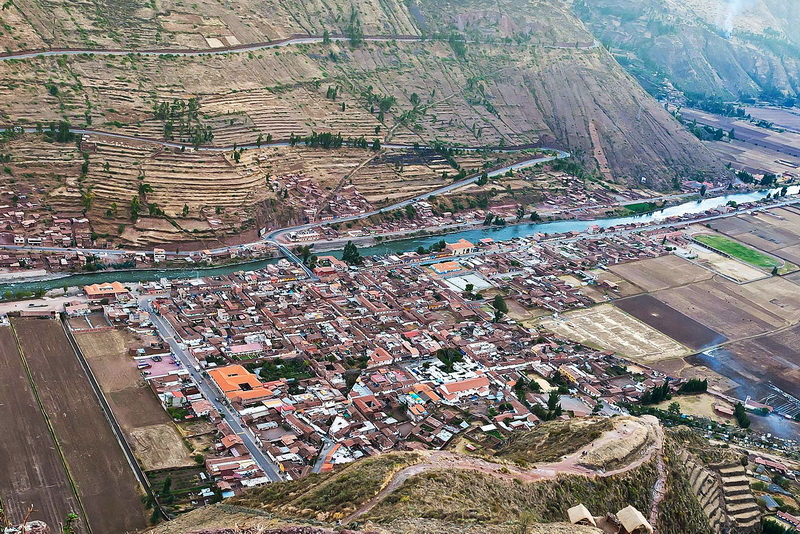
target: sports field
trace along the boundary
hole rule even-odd
[[[775,257],[766,254],[755,249],[751,248],[724,236],[709,234],[699,234],[694,236],[696,240],[704,245],[733,257],[751,265],[770,271],[777,267],[779,273],[789,272],[798,268],[795,265]]]

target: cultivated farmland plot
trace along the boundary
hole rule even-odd
[[[61,324],[57,321],[36,319],[20,319],[12,323],[27,361],[43,407],[51,422],[93,532],[104,533],[134,532],[143,528],[147,525],[139,487],[132,471],[101,409],[87,377],[71,347]]]
[[[0,394],[0,427],[2,435],[0,442],[0,501],[5,512],[12,523],[21,523],[32,506],[34,510],[29,519],[43,521],[52,527],[62,523],[69,513],[77,513],[80,518],[76,526],[76,533],[86,533],[85,520],[71,486],[57,448],[30,384],[11,327],[0,327]]]

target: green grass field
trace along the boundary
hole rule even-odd
[[[768,255],[724,236],[707,234],[701,234],[693,237],[699,242],[709,247],[742,261],[759,268],[770,271],[777,266],[779,274],[781,274],[795,270],[797,266],[789,262]]]
[[[641,214],[648,213],[662,208],[665,206],[665,202],[660,203],[652,202],[640,202],[642,203],[629,204],[622,207],[630,213]]]

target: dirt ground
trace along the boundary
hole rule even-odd
[[[560,335],[589,346],[613,350],[622,355],[636,361],[647,364],[666,359],[677,358],[685,354],[687,349],[674,340],[609,304],[603,304],[591,308],[571,312],[561,315],[556,321],[550,317],[540,322],[541,326]]]
[[[665,411],[673,401],[681,405],[681,413],[689,415],[707,418],[720,423],[729,423],[732,418],[727,418],[716,413],[713,408],[714,404],[720,404],[728,407],[732,409],[733,406],[709,394],[703,394],[699,395],[684,395],[672,397],[673,399],[665,401],[655,407]]]
[[[42,402],[57,436],[84,507],[93,532],[114,533],[135,532],[147,526],[139,485],[102,411],[88,379],[70,345],[60,323],[52,320],[22,319],[13,322]]]
[[[714,272],[740,283],[754,281],[765,277],[768,274],[736,260],[721,255],[703,247],[692,245],[692,253],[696,256],[694,260],[696,263]]]
[[[726,340],[723,336],[687,316],[668,306],[651,295],[640,295],[618,300],[613,304],[627,313],[675,340],[690,348],[697,350],[713,344],[717,344]]]
[[[800,210],[794,207],[786,207],[732,218],[722,219],[714,223],[713,228],[732,238],[796,264],[800,263]]]
[[[655,296],[673,308],[730,339],[740,339],[744,337],[762,334],[800,321],[800,294],[794,284],[780,277],[772,277],[761,281],[741,285],[725,281],[710,280],[659,292]]]
[[[29,383],[11,328],[0,326],[0,381],[4,386],[0,388],[0,426],[3,436],[0,440],[0,500],[8,517],[13,522],[18,523],[23,520],[30,506],[35,507],[30,519],[44,521],[51,526],[58,525],[71,511],[81,516],[75,532],[85,533],[85,522],[44,418],[37,404]]]
[[[756,383],[766,380],[772,382],[785,391],[800,398],[800,353],[798,349],[800,345],[800,325],[786,330],[774,334],[747,340],[739,341],[725,346],[725,350],[733,356],[727,360],[727,365],[732,367],[745,378]]]
[[[151,470],[194,465],[189,449],[185,446],[181,434],[137,370],[135,362],[127,353],[128,347],[136,346],[140,343],[132,333],[119,330],[75,334],[76,338],[130,443],[135,455],[145,470]]]
[[[668,255],[655,258],[617,265],[609,267],[611,271],[648,292],[666,289],[707,279],[711,277],[712,273],[678,256]]]

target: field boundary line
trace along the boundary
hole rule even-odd
[[[156,494],[153,490],[146,475],[138,463],[107,400],[94,375],[80,347],[74,338],[68,326],[62,317],[59,321],[72,348],[74,353],[89,381],[106,419],[138,482],[147,495],[151,495],[163,519],[169,522],[170,518],[160,503]]]
[[[33,376],[22,348],[20,340],[12,321],[10,325],[27,378],[38,407],[43,416],[50,434],[53,440],[56,450],[64,468],[66,476],[79,507],[86,530],[91,534],[93,532],[76,483],[70,470],[69,466],[58,438],[49,416],[39,395],[38,389],[34,381]]]

